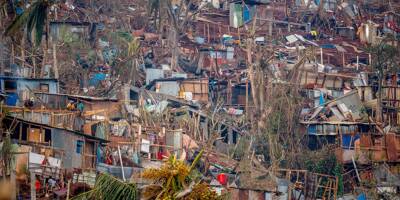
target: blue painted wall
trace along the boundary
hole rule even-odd
[[[6,100],[6,104],[11,106],[15,106],[17,105],[21,106],[23,103],[19,96],[20,95],[22,91],[27,90],[28,92],[28,87],[32,90],[36,91],[40,90],[40,85],[43,84],[47,84],[49,87],[49,93],[54,94],[58,93],[57,88],[58,90],[58,83],[56,80],[52,79],[28,79],[20,78],[4,77],[0,77],[0,86],[1,91],[9,95]],[[16,83],[16,91],[11,93],[12,92],[9,92],[5,91],[5,82],[8,81],[15,81]]]

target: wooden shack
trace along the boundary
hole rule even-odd
[[[62,168],[68,169],[77,168],[95,168],[96,164],[97,146],[108,141],[93,136],[89,136],[77,131],[69,130],[62,128],[49,126],[50,125],[27,121],[23,119],[12,117],[7,117],[5,120],[6,124],[15,126],[11,135],[11,138],[19,144],[37,147],[42,147],[51,151],[54,149],[62,153],[58,158],[62,160]]]

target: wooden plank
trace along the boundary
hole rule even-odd
[[[28,140],[29,142],[33,142],[40,143],[41,141],[41,134],[40,129],[33,128],[29,128],[28,131],[29,131],[28,136]]]
[[[337,198],[338,187],[339,179],[340,178],[336,177],[335,185],[334,196],[334,200],[338,199]]]
[[[36,180],[36,176],[32,171],[30,174],[31,187],[30,185],[31,189],[30,187],[31,191],[31,195],[30,199],[32,200],[36,200],[36,184],[35,186]]]

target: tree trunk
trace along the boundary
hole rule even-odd
[[[88,80],[89,82],[89,70],[87,69],[82,69],[82,78],[81,76],[82,84],[82,88],[87,88],[88,90],[89,85]]]
[[[382,92],[383,81],[384,75],[383,77],[383,72],[379,72],[378,79],[378,88],[377,95],[378,93],[377,99],[376,116],[376,121],[378,122],[382,122],[383,118],[382,118],[383,113],[382,104],[382,96],[383,90]]]
[[[0,75],[4,75],[5,69],[5,62],[6,64],[5,60],[7,56],[6,55],[5,46],[4,41],[2,36],[0,39]]]
[[[251,94],[253,99],[253,101],[255,108],[255,112],[258,112],[260,108],[259,105],[257,94],[256,86],[255,67],[253,64],[252,57],[252,41],[253,40],[249,39],[247,41],[247,50],[246,48],[247,54],[247,61],[248,73],[248,77],[250,81],[251,90]]]
[[[52,48],[53,54],[53,66],[54,74],[54,78],[57,79],[59,78],[59,72],[58,68],[57,55],[57,47],[55,43],[53,45],[53,50]]]
[[[178,45],[178,34],[176,30],[171,30],[170,33],[170,37],[169,37],[171,44],[172,55],[171,62],[171,70],[177,69],[178,65],[179,52]]]
[[[25,44],[26,34],[26,30],[24,27],[23,35],[21,39],[21,44],[20,48],[21,56],[21,69],[24,69],[25,65],[25,59],[26,61],[25,54]]]

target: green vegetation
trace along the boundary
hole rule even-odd
[[[138,196],[138,192],[135,183],[125,183],[114,177],[110,175],[106,174],[102,174],[98,176],[95,184],[94,189],[87,192],[81,194],[73,198],[73,200],[93,200],[97,199],[108,200],[113,200],[117,199],[122,200],[134,200]]]

